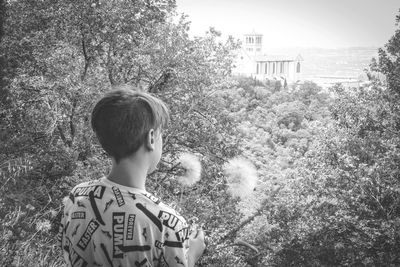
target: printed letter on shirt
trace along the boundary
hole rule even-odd
[[[125,203],[123,196],[121,192],[118,187],[113,186],[112,189],[114,193],[115,197],[117,201],[118,206],[120,207],[124,205]]]
[[[95,220],[92,219],[89,223],[85,231],[79,241],[77,246],[82,250],[85,250],[90,241],[93,234],[98,228],[99,227],[99,223]]]
[[[129,214],[128,219],[127,229],[126,234],[126,240],[133,240],[134,231],[134,227],[135,219],[136,215],[134,214]]]
[[[113,258],[123,258],[123,253],[119,248],[119,247],[124,245],[124,239],[125,219],[125,213],[123,212],[114,212],[113,215]]]
[[[166,226],[174,230],[179,221],[178,217],[177,217],[172,214],[165,211],[160,211],[158,215],[158,218],[160,218],[165,226]]]

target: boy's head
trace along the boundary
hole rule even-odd
[[[158,131],[167,126],[169,119],[168,107],[159,99],[147,93],[134,91],[130,89],[124,88],[111,91],[104,96],[95,106],[92,112],[91,124],[93,129],[97,136],[100,143],[105,151],[118,162],[122,159],[133,155],[142,145],[146,143],[150,131]]]

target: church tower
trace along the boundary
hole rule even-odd
[[[262,34],[258,34],[253,31],[253,33],[244,35],[244,45],[243,47],[248,54],[254,56],[263,54],[262,53],[262,39],[263,35]]]

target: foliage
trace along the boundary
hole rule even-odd
[[[399,115],[392,112],[387,96],[388,91],[378,85],[373,85],[367,88],[354,89],[350,92],[340,91],[332,108],[333,122],[316,141],[313,147],[299,163],[299,182],[293,182],[292,194],[297,196],[295,207],[302,212],[301,217],[291,219],[292,235],[274,260],[277,265],[370,265],[377,266],[398,264],[396,245],[399,241],[399,237],[395,232],[398,227],[398,217],[396,213],[398,207],[399,167],[397,163],[400,155],[398,146],[399,136],[394,127]]]
[[[256,255],[236,249],[241,258],[249,265],[278,266],[309,266],[370,265],[375,266],[398,265],[399,223],[398,213],[399,205],[399,126],[400,117],[398,97],[393,89],[398,86],[395,79],[389,80],[398,74],[396,67],[391,68],[392,73],[381,64],[387,60],[384,56],[378,60],[382,69],[376,69],[389,76],[386,83],[376,79],[359,88],[347,90],[338,86],[332,89],[333,99],[309,82],[277,91],[275,87],[251,86],[226,90],[221,94],[231,115],[239,125],[238,134],[243,140],[243,153],[257,165],[260,180],[254,198],[239,202],[238,206],[244,217],[223,239],[243,240],[258,247],[260,252]]]
[[[237,249],[243,260],[249,265],[278,266],[398,265],[398,245],[400,241],[398,233],[399,183],[399,165],[400,155],[398,123],[399,119],[398,103],[390,90],[377,79],[364,87],[347,90],[339,86],[332,89],[333,98],[329,97],[311,83],[305,83],[300,90],[276,92],[274,88],[262,87],[243,89],[227,90],[221,95],[239,124],[238,134],[244,141],[244,154],[258,167],[259,181],[255,195],[247,201],[241,201],[238,206],[244,217],[227,239],[245,241],[256,246],[260,251],[256,255]],[[311,116],[310,110],[320,112]]]
[[[385,75],[387,82],[387,86],[389,90],[398,95],[400,95],[400,54],[399,56],[400,48],[400,15],[397,13],[396,20],[396,26],[398,26],[393,36],[389,40],[386,44],[384,48],[379,48],[379,58],[378,62],[374,61],[372,65],[372,69],[381,73]]]
[[[400,134],[398,124],[400,117],[398,96],[395,91],[399,84],[395,77],[398,73],[395,61],[388,63],[387,55],[381,53],[377,70],[386,74],[387,83],[377,80],[372,80],[363,87],[346,90],[339,86],[332,88],[334,97],[327,115],[331,115],[331,119],[318,119],[317,130],[303,156],[291,159],[292,164],[285,165],[294,171],[283,173],[284,184],[280,187],[278,195],[268,201],[268,207],[260,206],[254,217],[239,234],[248,241],[261,247],[262,258],[257,260],[264,265],[291,266],[335,266],[350,265],[395,266],[399,264],[399,254],[398,245],[400,241],[398,212],[399,206],[399,186]],[[302,118],[300,108],[292,116],[294,105],[290,108],[285,103],[282,109],[277,109],[283,117],[290,117],[292,123]],[[393,37],[386,48],[393,45]],[[287,144],[285,138],[278,145]],[[391,69],[386,64],[393,64]],[[313,90],[302,90],[306,93]],[[302,98],[300,93],[297,102]],[[273,100],[273,94],[268,97]],[[289,126],[286,122],[282,126]],[[395,54],[389,58],[394,59]],[[305,104],[309,101],[301,101]]]

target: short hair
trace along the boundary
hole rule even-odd
[[[91,124],[103,149],[118,162],[122,159],[127,157],[133,154],[145,143],[148,132],[152,129],[157,130],[166,127],[169,121],[169,112],[167,107],[164,102],[148,93],[135,91],[127,88],[121,88],[107,93],[103,98],[99,100],[92,111]]]

